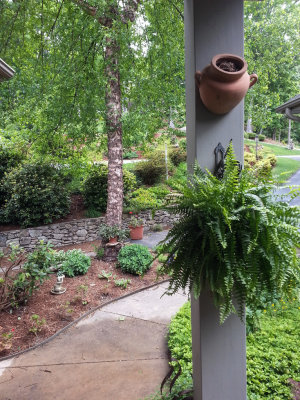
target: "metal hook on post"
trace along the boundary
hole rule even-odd
[[[225,164],[225,157],[226,153],[224,148],[220,142],[219,142],[215,149],[214,148],[215,160],[215,166],[214,175],[219,179],[221,179],[223,177]]]

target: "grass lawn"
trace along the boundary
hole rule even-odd
[[[268,143],[263,142],[259,142],[259,145],[262,145],[265,150],[268,150],[272,152],[273,154],[278,155],[291,155],[289,156],[296,155],[300,155],[300,149],[294,150],[290,150],[283,146],[279,146]],[[245,144],[251,147],[255,147],[255,141],[253,140],[245,139]]]
[[[282,180],[286,181],[287,180],[295,173],[300,169],[300,161],[295,160],[286,158],[277,158],[277,162],[272,172],[274,177],[279,177],[281,181]],[[284,175],[280,177],[280,174],[284,174]]]

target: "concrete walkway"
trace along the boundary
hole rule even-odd
[[[143,399],[157,390],[168,369],[168,365],[166,339],[167,329],[170,319],[187,300],[187,296],[182,293],[172,296],[162,296],[168,284],[162,283],[157,286],[150,288],[107,305],[80,321],[48,343],[38,348],[12,359],[0,362],[0,400],[136,400]]]

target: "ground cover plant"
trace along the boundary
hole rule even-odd
[[[300,331],[300,298],[296,296],[289,300],[280,299],[263,310],[260,322],[260,328],[247,336],[247,388],[249,400],[292,400],[292,387],[290,381],[300,382],[299,364],[300,352],[298,342]],[[191,319],[190,302],[183,306],[172,320],[169,328],[168,345],[171,352],[171,356],[177,360],[181,367],[182,371],[175,386],[177,391],[192,387],[192,352],[191,329]],[[173,362],[174,368],[178,370],[177,362]],[[154,399],[166,399],[157,395]]]

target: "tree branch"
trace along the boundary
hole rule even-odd
[[[97,17],[97,11],[98,11],[96,7],[90,5],[87,1],[83,0],[72,0],[72,2],[80,7],[89,15],[93,17],[102,25],[106,27],[111,27],[112,25],[112,19],[104,16],[99,17],[98,15]]]
[[[61,4],[60,5],[59,9],[54,22],[50,30],[49,34],[52,33],[53,33],[55,27],[61,11],[65,0],[62,0]]]
[[[121,14],[121,18],[122,22],[126,24],[130,21],[130,22],[134,22],[136,16],[136,12],[141,1],[142,0],[128,0],[127,4],[124,8],[124,10]]]
[[[184,22],[184,15],[180,9],[171,1],[173,0],[168,0],[169,3],[174,7],[181,17]]]
[[[136,16],[136,12],[141,1],[142,0],[128,0],[127,3],[122,12],[118,13],[116,7],[110,7],[110,14],[115,16],[119,15],[123,24],[127,24],[134,21]],[[98,13],[98,8],[90,5],[86,0],[72,0],[72,2],[79,6],[89,15],[93,17],[102,25],[106,27],[111,27],[113,22],[114,17],[101,16],[97,15]]]

